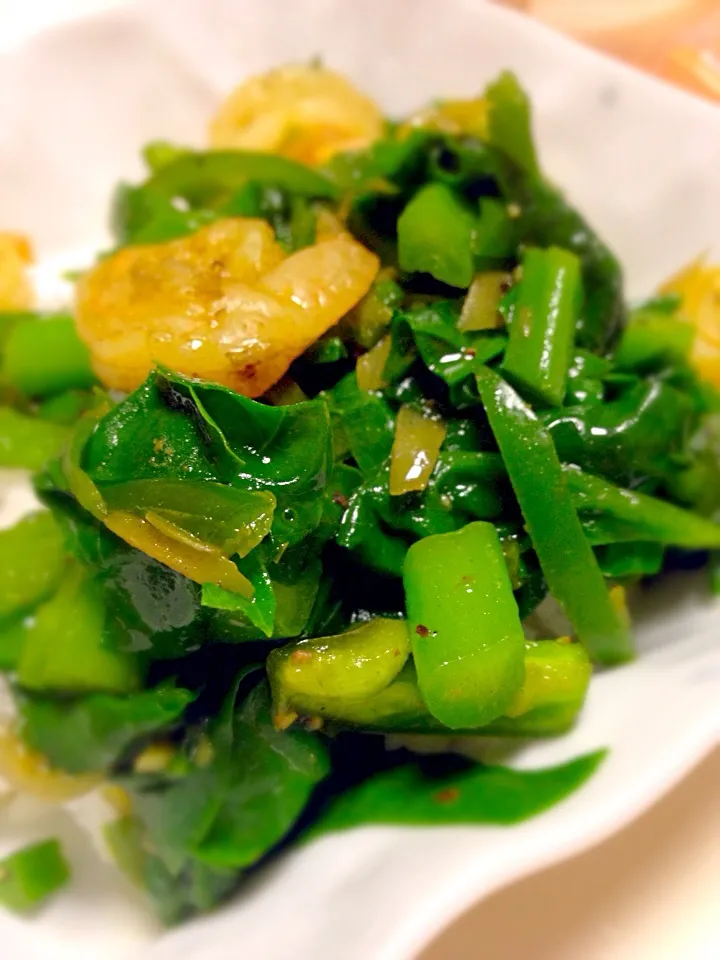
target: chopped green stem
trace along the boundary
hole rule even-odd
[[[77,334],[74,319],[69,316],[55,316],[20,322],[14,327],[5,346],[2,369],[2,376],[5,381],[27,396],[43,398],[69,389],[87,389],[98,382],[91,368],[89,351]]]
[[[482,726],[504,712],[521,686],[524,673],[524,636],[499,537],[494,525],[475,521],[457,532],[426,537],[411,546],[404,561],[403,577],[412,648],[422,694],[431,713],[446,726],[453,728],[473,728]]]
[[[0,620],[29,612],[52,592],[61,578],[66,562],[62,532],[59,525],[48,510],[31,514],[21,520],[13,527],[0,531],[0,566],[3,576],[3,587],[0,593]]]
[[[15,912],[26,913],[37,909],[52,894],[67,884],[70,877],[69,867],[57,840],[51,839],[25,847],[0,862],[0,903]]]
[[[545,249],[531,248],[525,251],[522,266],[522,275],[516,291],[515,311],[508,344],[503,363],[503,370],[508,379],[522,392],[543,405],[560,406],[564,400],[581,297],[580,261],[574,254],[556,247]]]
[[[568,488],[591,542],[595,544],[623,541],[656,541],[663,544],[693,549],[720,548],[720,525],[695,513],[676,506],[671,503],[631,490],[620,488],[602,478],[585,473],[574,467],[566,467],[564,471]]]
[[[490,369],[484,368],[477,373],[478,389],[501,453],[550,591],[564,609],[574,628],[593,660],[603,664],[619,663],[632,658],[633,648],[628,629],[613,606],[601,571],[580,523],[551,437],[533,413],[512,388]]]
[[[42,469],[48,461],[59,455],[70,435],[70,429],[64,426],[28,416],[8,407],[0,407],[0,467],[22,468],[35,471]]]

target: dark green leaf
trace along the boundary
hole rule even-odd
[[[239,566],[242,572],[252,583],[254,590],[252,598],[248,599],[213,584],[204,584],[202,590],[202,602],[203,606],[231,612],[249,621],[251,625],[259,630],[262,636],[269,637],[273,635],[273,627],[275,619],[276,601],[272,582],[265,564],[254,550]]]
[[[199,382],[174,374],[152,374],[142,386],[103,417],[85,449],[84,468],[98,485],[148,479],[213,480],[242,490],[257,490],[273,493],[278,500],[272,530],[277,543],[297,543],[316,527],[322,514],[322,501],[331,459],[329,414],[322,399],[286,406],[273,407],[249,399],[220,386]]]
[[[299,730],[277,731],[273,726],[267,689],[264,683],[253,690],[235,715],[233,727],[233,753],[234,765],[221,806],[208,832],[195,852],[199,859],[214,867],[248,867],[276,844],[289,830],[303,809],[314,787],[328,772],[327,761],[324,749],[316,736]]]
[[[146,849],[142,825],[133,817],[125,817],[105,826],[105,839],[118,866],[136,886],[144,888],[150,897],[162,922],[170,926],[196,914],[206,912],[217,906],[237,886],[239,875],[237,871],[216,870],[188,857],[176,870],[171,871],[161,858],[153,855]]]
[[[646,477],[662,477],[678,470],[678,456],[682,454],[687,437],[697,420],[691,399],[660,379],[640,380],[621,392],[617,398],[602,403],[564,409],[543,415],[543,419],[549,429],[561,460],[578,465],[590,473],[603,475],[616,482],[630,484]]]
[[[0,861],[0,903],[15,912],[26,913],[35,910],[52,894],[67,884],[70,877],[69,867],[57,840],[46,840],[28,846],[20,850]]]

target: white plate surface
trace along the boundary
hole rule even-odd
[[[720,254],[720,110],[566,41],[536,24],[475,0],[294,0],[162,0],[72,25],[34,39],[0,63],[0,226],[29,232],[46,262],[73,262],[104,243],[108,191],[119,177],[139,175],[138,147],[157,137],[201,143],[205,122],[219,96],[242,76],[281,62],[320,56],[347,73],[393,113],[401,113],[436,95],[471,95],[502,68],[513,67],[532,93],[543,164],[619,252],[632,296],[648,293],[659,280],[702,251]],[[516,828],[372,829],[329,837],[284,858],[220,913],[160,937],[141,900],[96,852],[81,827],[99,813],[85,801],[68,813],[27,805],[0,813],[0,854],[37,835],[60,834],[75,862],[76,884],[31,924],[0,913],[1,954],[9,960],[230,960],[241,956],[256,960],[406,960],[471,902],[508,882],[599,841],[650,805],[716,743],[720,729],[720,613],[696,582],[684,578],[650,598],[637,631],[641,656],[633,665],[595,678],[581,723],[571,736],[525,749],[517,763],[528,767],[557,762],[605,745],[611,755],[588,785],[558,808]],[[8,477],[0,480],[8,512],[23,496]]]

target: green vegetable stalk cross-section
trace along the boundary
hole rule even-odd
[[[447,727],[470,729],[484,725],[505,712],[522,683],[524,672],[524,635],[498,535],[492,523],[475,522],[457,532],[427,537],[412,545],[406,557],[403,573],[412,649],[421,692],[431,713]]]
[[[514,318],[503,364],[503,372],[519,389],[543,404],[559,407],[564,399],[581,296],[579,260],[574,254],[552,247],[546,250],[530,248],[525,251],[522,263],[522,277],[517,287]]]

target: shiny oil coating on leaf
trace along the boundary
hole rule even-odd
[[[271,528],[280,543],[297,543],[319,524],[331,458],[329,413],[323,399],[279,407],[257,403],[225,388],[170,374],[154,374],[136,391],[103,416],[83,450],[83,466],[97,487],[134,481],[169,480],[171,489],[177,480],[212,481],[248,491],[261,491],[266,500],[271,494],[277,502]],[[210,495],[206,512],[210,517],[213,499]],[[198,518],[203,510],[201,502],[196,510]]]

